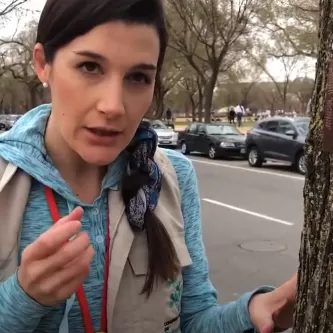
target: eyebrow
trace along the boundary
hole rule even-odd
[[[99,54],[91,51],[75,51],[77,52],[73,52],[77,55],[86,57],[91,58],[97,60],[107,61],[106,60],[106,58]]]
[[[77,55],[87,57],[92,59],[106,62],[107,60],[105,57],[97,53],[90,51],[75,51],[77,52],[73,52]],[[157,66],[153,64],[145,63],[141,63],[134,65],[132,68],[132,70],[144,70],[155,71],[157,70]]]

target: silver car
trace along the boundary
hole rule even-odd
[[[154,120],[150,121],[153,128],[156,132],[158,136],[158,145],[161,146],[171,148],[176,148],[178,144],[178,133],[173,130],[172,128],[168,128],[162,121],[158,120]]]

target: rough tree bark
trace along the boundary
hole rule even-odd
[[[333,153],[325,152],[323,148],[324,140],[324,129],[329,128],[327,118],[332,117],[333,112],[332,87],[333,66],[329,66],[333,58],[333,4],[331,0],[320,0],[319,50],[315,86],[311,106],[311,119],[309,135],[306,150],[308,169],[304,189],[304,226],[299,257],[300,261],[298,283],[298,293],[295,312],[293,333],[333,333]],[[333,143],[333,134],[328,142]],[[330,78],[331,83],[327,84]],[[330,131],[333,132],[332,126]]]

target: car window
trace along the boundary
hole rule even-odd
[[[272,132],[277,132],[278,128],[278,122],[276,121],[269,121],[264,125],[264,129],[267,131]]]
[[[191,124],[189,128],[189,133],[195,133],[197,130],[197,124]]]
[[[294,124],[300,134],[306,136],[308,134],[309,128],[310,119],[303,119],[305,120],[295,121]]]
[[[155,129],[167,129],[167,127],[162,121],[158,120],[155,120],[151,121],[151,126]]]
[[[242,135],[242,134],[238,128],[234,126],[224,125],[222,127],[221,125],[221,130],[223,135]]]
[[[198,126],[198,130],[197,128],[198,132],[206,132],[205,127],[205,126],[201,124],[199,125]]]
[[[265,127],[266,123],[264,122],[257,122],[254,127],[258,129],[265,129]]]
[[[285,121],[280,121],[279,124],[278,132],[284,134],[288,131],[295,131],[295,129],[291,122]]]

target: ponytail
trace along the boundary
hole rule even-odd
[[[169,235],[163,224],[157,216],[147,207],[144,217],[144,231],[139,230],[135,230],[135,227],[131,226],[135,232],[146,232],[148,247],[148,270],[144,286],[143,285],[142,294],[146,294],[148,298],[153,291],[154,285],[158,283],[160,280],[165,281],[169,280],[174,280],[179,272],[180,266],[176,251]],[[149,182],[149,175],[138,170],[130,175],[125,175],[122,180],[122,196],[125,206],[129,204],[130,199],[137,195],[138,191]]]

